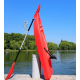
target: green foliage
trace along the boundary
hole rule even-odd
[[[26,35],[23,35],[19,33],[15,33],[7,34],[9,33],[4,33],[4,49],[10,49],[15,50],[19,50],[20,47],[25,36]],[[35,40],[34,35],[28,35],[28,44],[27,43],[27,38],[25,41],[22,47],[22,50],[27,50],[27,48],[31,50],[37,50]],[[28,47],[26,46],[28,45]]]
[[[27,50],[27,48],[25,44],[27,43],[25,41],[22,47],[22,50]]]
[[[5,39],[4,41],[4,49],[6,49],[7,48],[6,41]]]
[[[19,33],[15,33],[7,34],[9,33],[4,33],[4,49],[18,50],[19,50],[20,47],[25,36],[25,35]],[[57,44],[50,42],[46,43],[48,44],[48,49],[51,50],[76,50],[76,44],[72,42],[64,41],[62,39],[60,43],[58,48]],[[22,47],[22,50],[28,50],[26,49],[31,50],[37,50],[37,49],[35,41],[34,35],[28,35],[27,38],[29,39],[26,39]]]
[[[72,42],[65,41],[61,41],[61,43],[59,45],[59,50],[76,50],[76,44]]]
[[[57,44],[50,42],[46,43],[48,44],[48,49],[51,50],[57,50],[58,47]]]
[[[36,51],[37,47],[36,49],[36,45],[35,41],[29,41],[28,46],[29,49],[34,50],[35,49]]]
[[[12,41],[10,41],[10,49],[17,50],[19,50],[20,46],[19,43],[14,40]]]

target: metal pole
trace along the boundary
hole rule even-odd
[[[26,35],[27,32],[28,20],[24,21],[24,25],[23,23],[24,29],[24,34]],[[27,50],[28,48],[28,36],[27,38]]]
[[[28,48],[28,36],[27,38],[27,50]]]

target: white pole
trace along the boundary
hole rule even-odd
[[[27,32],[28,20],[24,21],[24,25],[23,23],[24,29],[24,34],[26,35]],[[28,48],[28,36],[27,38],[27,50]]]
[[[39,56],[38,54],[32,54],[32,78],[35,79],[39,79],[41,75],[41,65],[40,61]]]

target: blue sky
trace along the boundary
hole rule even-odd
[[[53,42],[57,44],[59,44],[61,40],[65,40],[76,43],[76,0],[39,0],[41,1],[37,0],[4,0],[4,32],[9,33],[19,33],[24,34],[24,29],[23,25],[24,21],[28,20],[28,28],[31,22],[35,12],[37,8],[39,3],[41,4],[40,12],[39,13],[43,27],[45,35],[47,42]],[[33,24],[29,32],[29,35],[34,35]]]

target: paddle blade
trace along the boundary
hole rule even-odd
[[[4,79],[6,80],[10,78],[14,70],[14,67],[15,63],[14,61],[9,72],[6,78]]]

